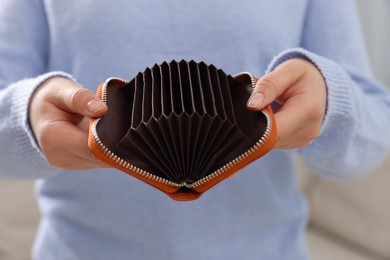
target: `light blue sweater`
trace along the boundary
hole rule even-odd
[[[304,57],[317,65],[326,80],[328,91],[328,107],[320,137],[305,149],[295,151],[320,175],[338,179],[349,179],[362,175],[380,163],[390,150],[390,94],[372,79],[365,54],[354,6],[352,0],[243,0],[239,1],[143,0],[96,1],[92,0],[1,0],[0,8],[0,175],[15,178],[38,178],[37,193],[42,213],[42,220],[33,255],[38,259],[225,259],[308,259],[308,254],[303,232],[308,218],[308,212],[305,200],[296,190],[296,177],[291,160],[292,152],[273,151],[251,165],[234,178],[224,181],[196,201],[186,203],[173,201],[165,195],[145,184],[114,169],[73,172],[50,167],[37,146],[28,122],[28,102],[35,88],[46,79],[54,75],[74,78],[81,85],[95,91],[99,83],[112,76],[130,79],[148,66],[167,60],[192,59],[212,64],[232,74],[247,70],[259,76],[291,57]]]

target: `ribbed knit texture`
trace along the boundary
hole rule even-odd
[[[196,201],[185,203],[175,202],[159,191],[115,169],[102,169],[86,171],[65,171],[49,166],[37,145],[28,123],[28,104],[33,91],[46,79],[53,76],[75,77],[80,85],[95,91],[99,83],[112,76],[130,80],[140,71],[163,61],[187,59],[212,64],[230,74],[248,71],[257,76],[288,59],[295,57],[305,58],[317,66],[326,80],[328,99],[327,110],[320,137],[307,147],[296,151],[319,175],[339,179],[353,178],[367,172],[379,163],[389,153],[390,103],[389,93],[372,79],[364,50],[352,0],[267,1],[263,0],[219,1],[136,0],[98,1],[81,0],[75,1],[33,0],[27,1],[1,0],[0,8],[0,175],[16,178],[38,178],[37,195],[43,218],[34,248],[34,258],[52,260],[95,259],[233,259],[300,260],[309,258],[304,235],[308,214],[306,202],[300,193],[296,191],[297,179],[289,151],[272,151],[240,172],[237,177],[220,183]]]
[[[12,178],[34,179],[38,178],[47,177],[59,172],[59,169],[50,167],[39,147],[32,132],[28,118],[28,113],[29,101],[35,90],[41,83],[50,78],[56,76],[72,79],[71,75],[61,72],[50,72],[31,79],[26,79],[10,85],[6,90],[0,92],[0,96],[2,112],[2,116],[8,118],[7,124],[2,125],[3,133],[0,137],[0,143],[13,143],[13,145],[6,147],[7,152],[2,155],[2,161],[7,162],[2,165],[2,175]],[[22,162],[19,158],[23,158]]]
[[[281,63],[289,59],[296,58],[303,58],[312,62],[321,72],[325,80],[327,87],[327,108],[320,136],[311,144],[306,148],[298,151],[307,164],[313,168],[315,172],[327,178],[338,179],[348,179],[355,178],[364,174],[376,167],[386,158],[389,150],[385,140],[362,139],[361,135],[367,135],[363,132],[361,133],[356,129],[369,129],[371,125],[380,125],[384,123],[385,127],[378,127],[376,131],[386,135],[386,123],[381,120],[390,120],[390,116],[380,111],[382,107],[371,106],[368,101],[373,98],[369,96],[365,98],[363,93],[359,90],[348,74],[337,64],[330,60],[300,48],[295,48],[284,51],[274,58],[267,70],[271,71]],[[375,158],[368,153],[373,150],[377,150],[378,154]],[[357,104],[358,100],[362,100],[365,103]],[[389,96],[384,90],[383,97]],[[388,99],[383,105],[389,105]],[[367,133],[372,137],[372,133]],[[332,162],[331,166],[328,162]],[[369,140],[372,142],[365,142]]]

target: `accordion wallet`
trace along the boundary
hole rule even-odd
[[[108,112],[100,118],[92,119],[89,132],[89,146],[93,154],[100,160],[162,191],[173,199],[183,201],[197,199],[205,192],[223,180],[262,156],[272,149],[276,142],[277,135],[273,113],[269,106],[258,112],[249,111],[246,106],[256,80],[251,74],[246,72],[231,76],[212,65],[183,60],[157,64],[139,73],[130,81],[114,78],[109,78],[99,86],[97,94],[108,107]]]

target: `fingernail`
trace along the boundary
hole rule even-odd
[[[264,99],[264,95],[261,93],[254,93],[250,98],[250,99],[247,106],[250,108],[257,108],[261,107],[262,104]]]
[[[104,109],[104,104],[100,101],[94,100],[92,100],[88,102],[87,107],[88,111],[94,114],[98,112],[103,109]]]

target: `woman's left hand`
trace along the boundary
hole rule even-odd
[[[324,79],[317,67],[305,59],[295,58],[286,61],[281,64],[272,71],[259,79],[253,92],[248,101],[248,110],[257,111],[274,101],[281,105],[275,112],[275,117],[278,134],[278,140],[275,149],[287,149],[302,148],[306,146],[319,136],[326,109],[327,99],[327,91]]]

